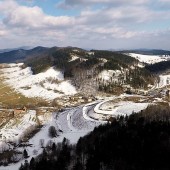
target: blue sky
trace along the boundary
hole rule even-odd
[[[67,15],[71,16],[75,16],[79,14],[80,10],[71,9],[67,10],[65,10],[62,8],[57,8],[57,4],[58,4],[62,1],[58,0],[18,0],[17,2],[23,5],[30,6],[30,7],[37,6],[38,6],[43,9],[44,12],[49,15],[58,16]]]
[[[0,48],[10,48],[22,46],[75,46],[83,48],[110,49],[124,49],[145,48],[166,49],[170,50],[169,44],[170,36],[170,0],[0,0]]]

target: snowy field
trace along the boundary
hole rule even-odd
[[[16,91],[22,94],[27,97],[31,98],[36,97],[42,98],[47,100],[51,100],[57,98],[55,97],[60,97],[64,95],[73,95],[77,93],[75,88],[69,81],[65,81],[62,72],[58,70],[56,70],[52,67],[47,70],[44,72],[34,75],[33,74],[30,67],[22,68],[23,63],[18,63],[20,64],[6,64],[6,68],[4,68],[0,69],[1,73],[2,72],[1,76],[2,76],[6,79],[6,83],[13,87]]]
[[[4,142],[19,142],[17,141],[21,138],[25,131],[26,131],[31,128],[35,125],[37,125],[36,118],[36,112],[35,110],[31,110],[29,111],[20,119],[12,119],[1,129],[0,130],[0,144],[1,146]]]
[[[130,53],[126,54],[140,61],[141,62],[149,64],[152,64],[157,63],[162,61],[166,61],[170,58],[169,57],[154,55],[145,55],[133,53]]]
[[[138,113],[139,112],[144,109],[146,109],[149,103],[136,103],[127,101],[125,102],[126,101],[122,101],[114,104],[109,104],[109,102],[105,102],[101,103],[95,107],[95,111],[96,113],[109,114],[116,117],[116,116],[121,115],[128,115],[132,114],[132,112]]]
[[[159,88],[165,87],[166,85],[170,85],[170,75],[160,75],[159,78],[160,78],[159,82],[156,87]]]

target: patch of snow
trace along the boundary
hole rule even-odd
[[[106,63],[108,60],[104,58],[102,58],[98,59],[104,63]]]
[[[142,103],[126,102],[120,102],[113,104],[110,103],[109,100],[108,101],[104,101],[96,105],[96,107],[94,109],[95,112],[99,114],[103,114],[116,116],[121,115],[129,115],[133,113],[131,112],[138,112],[144,109],[148,106],[149,103]],[[109,107],[109,111],[108,109]]]
[[[149,103],[139,103],[127,102],[125,103],[121,103],[117,109],[116,114],[119,115],[129,115],[133,113],[133,112],[136,113],[140,112],[142,110],[146,109],[148,107]]]
[[[58,84],[51,84],[48,82],[44,83],[45,88],[49,89],[47,88],[49,88],[53,90],[56,90],[68,95],[72,95],[76,93],[76,90],[74,86],[72,85],[71,84],[69,81],[64,81]]]
[[[9,67],[11,67],[22,66],[24,63],[12,63],[7,65],[9,65]]]
[[[170,85],[170,75],[160,75],[159,78],[160,78],[159,82],[156,87],[159,88],[165,87],[166,85]]]
[[[94,55],[94,52],[86,52],[90,55]]]
[[[110,79],[113,78],[115,76],[116,77],[120,75],[121,73],[121,71],[119,70],[104,70],[100,73],[99,73],[98,77],[106,81],[112,80]]]
[[[71,51],[75,52],[79,52],[79,50],[78,49],[74,49]]]
[[[143,68],[145,66],[143,64],[139,63],[138,62],[138,67]]]
[[[32,110],[31,110],[25,114],[18,123],[16,121],[15,123],[13,119],[12,119],[1,129],[0,134],[1,138],[0,139],[1,142],[6,141],[16,141],[22,136],[25,131],[26,130],[31,127],[37,124],[36,121],[36,111]]]
[[[80,58],[76,55],[71,54],[71,60],[69,60],[69,62],[74,61]]]

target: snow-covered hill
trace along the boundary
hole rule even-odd
[[[126,54],[140,61],[141,62],[149,64],[152,64],[157,63],[162,61],[166,61],[170,58],[165,56],[151,55],[145,55],[133,53],[128,53],[130,54]]]
[[[49,100],[55,99],[56,97],[60,97],[64,95],[73,95],[77,92],[75,88],[69,81],[65,81],[62,72],[51,67],[47,70],[38,74],[34,75],[33,74],[30,67],[26,67],[26,68],[23,67],[23,63],[18,63],[20,64],[7,64],[4,69],[2,67],[1,71],[3,75],[6,80],[5,81],[8,85],[12,86],[16,91],[22,94],[27,97],[37,97]]]

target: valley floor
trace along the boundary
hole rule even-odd
[[[135,96],[122,96],[118,97],[113,97],[106,100],[99,100],[85,105],[81,105],[77,107],[70,108],[66,108],[63,112],[52,112],[48,120],[44,124],[40,131],[37,133],[30,139],[26,142],[27,146],[19,147],[15,147],[7,142],[10,148],[23,153],[24,149],[26,149],[30,158],[27,159],[29,162],[31,158],[39,154],[43,151],[43,146],[47,146],[51,142],[57,142],[55,143],[62,142],[64,137],[68,139],[71,143],[76,143],[80,137],[85,135],[92,131],[95,127],[108,122],[112,117],[119,115],[128,115],[135,111],[137,112],[146,108],[150,104],[144,101],[141,103],[137,101],[135,103],[133,100],[137,100]],[[14,164],[10,164],[9,166],[2,168],[5,169],[10,169],[14,170],[18,168],[23,162],[24,164],[25,158],[24,160],[21,154],[18,158],[19,162]],[[58,136],[54,138],[49,137],[49,126],[53,126],[56,128]],[[3,133],[4,136],[8,137],[12,134],[15,128],[6,130],[6,134]],[[29,125],[25,118],[24,118],[22,124],[27,124],[27,128]],[[28,115],[34,115],[35,111],[28,111]],[[132,102],[126,101],[127,97],[131,98]],[[29,120],[33,120],[32,116]],[[139,97],[138,100],[142,100]],[[3,130],[5,132],[5,126]],[[20,125],[18,125],[19,130]],[[23,131],[24,133],[25,128]],[[124,102],[121,101],[124,100]]]

